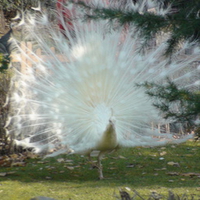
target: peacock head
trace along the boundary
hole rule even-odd
[[[111,117],[109,120],[109,122],[106,128],[107,131],[115,131],[116,127],[115,122],[116,124],[116,121],[114,117]]]

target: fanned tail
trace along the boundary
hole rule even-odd
[[[142,53],[137,49],[144,40],[137,34],[132,34],[135,26],[130,26],[130,32],[119,29],[108,29],[107,22],[102,21],[88,22],[83,21],[79,18],[72,24],[76,37],[72,37],[71,31],[67,29],[63,19],[59,18],[64,28],[64,35],[50,23],[47,15],[43,13],[40,18],[27,14],[24,26],[28,39],[35,42],[45,56],[40,58],[32,49],[22,47],[15,41],[18,51],[28,60],[24,64],[26,68],[25,73],[21,73],[20,69],[16,68],[16,73],[13,79],[12,95],[10,99],[12,108],[8,124],[9,133],[15,136],[17,144],[32,148],[37,152],[48,152],[53,155],[71,151],[78,153],[83,153],[96,148],[101,140],[112,115],[114,122],[118,145],[130,147],[137,146],[150,146],[161,145],[175,141],[171,134],[161,134],[156,125],[163,125],[170,122],[165,120],[159,112],[153,105],[153,100],[147,96],[144,89],[135,85],[147,81],[164,84],[168,76],[181,88],[192,88],[198,85],[199,69],[190,65],[199,58],[200,51],[196,47],[193,56],[186,56],[184,52],[188,45],[182,46],[170,63],[163,55],[167,43],[162,42],[157,46]],[[34,66],[29,68],[29,63]],[[51,47],[55,47],[55,52]]]

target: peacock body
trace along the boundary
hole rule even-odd
[[[163,42],[142,53],[138,50],[144,40],[134,31],[134,27],[130,26],[128,31],[123,28],[112,29],[102,20],[86,22],[81,20],[81,13],[77,5],[76,12],[76,19],[73,24],[74,34],[66,28],[64,34],[51,25],[46,13],[34,15],[27,14],[23,25],[28,39],[36,43],[47,57],[43,58],[38,56],[35,52],[29,49],[22,49],[17,40],[13,39],[18,51],[28,59],[25,73],[21,73],[20,69],[15,68],[16,72],[13,78],[10,101],[12,106],[11,113],[7,125],[8,132],[15,137],[16,144],[34,149],[36,153],[44,153],[48,156],[54,156],[64,153],[76,153],[90,156],[93,151],[98,151],[98,159],[100,178],[103,178],[101,163],[102,155],[120,147],[151,146],[163,145],[169,142],[181,142],[187,139],[174,140],[173,135],[163,130],[159,130],[157,125],[163,125],[169,123],[156,108],[152,105],[154,101],[145,93],[145,89],[135,85],[147,81],[165,84],[165,77],[170,78],[181,87],[192,88],[195,84],[198,68],[191,68],[187,66],[199,57],[199,49],[195,48],[194,54],[188,58],[183,54],[188,45],[184,44],[170,62],[162,56],[167,44]],[[97,2],[102,6],[108,6],[108,4]],[[65,61],[59,59],[56,54],[60,55]],[[31,57],[30,53],[36,57],[37,61]],[[51,46],[55,47],[56,53],[52,50]],[[30,61],[35,67],[29,67]],[[60,15],[59,20],[65,24]]]

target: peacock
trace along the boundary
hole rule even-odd
[[[157,146],[169,143],[186,141],[191,135],[176,140],[172,134],[166,131],[165,125],[174,121],[164,119],[163,114],[153,106],[154,100],[146,94],[146,89],[137,85],[146,82],[154,82],[158,84],[166,84],[166,78],[169,78],[181,88],[192,88],[199,83],[198,78],[199,68],[189,66],[199,58],[200,49],[185,41],[169,60],[164,55],[166,45],[167,34],[159,39],[158,43],[140,51],[144,40],[135,29],[134,23],[124,28],[104,20],[90,21],[82,20],[85,14],[83,8],[76,5],[76,12],[71,12],[71,18],[73,26],[73,33],[68,28],[62,14],[58,14],[59,21],[62,25],[62,31],[48,18],[48,14],[43,11],[34,13],[24,13],[23,23],[19,23],[26,35],[24,40],[32,42],[36,48],[40,48],[45,56],[38,56],[33,49],[23,48],[15,38],[11,39],[16,48],[16,52],[24,56],[28,61],[24,63],[26,70],[22,73],[19,67],[14,67],[15,74],[13,75],[9,98],[11,107],[10,114],[7,121],[6,128],[8,132],[15,140],[16,145],[31,149],[36,153],[49,157],[61,154],[79,154],[89,156],[96,154],[98,161],[99,178],[104,179],[101,161],[104,155],[123,147],[150,146]],[[107,1],[95,0],[90,4],[102,7],[112,7],[112,1]],[[123,9],[136,9],[136,5],[131,2],[127,1]],[[187,56],[184,50],[191,46],[195,47],[192,55]],[[69,11],[73,6],[63,4]],[[115,2],[113,6],[120,6]],[[177,109],[175,104],[172,109]]]

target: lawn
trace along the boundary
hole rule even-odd
[[[27,159],[25,166],[5,167],[0,167],[0,200],[28,200],[37,196],[44,196],[54,198],[58,200],[115,200],[120,197],[119,192],[119,188],[126,190],[132,197],[135,189],[144,199],[148,199],[151,193],[154,192],[161,194],[163,199],[167,199],[169,189],[181,197],[184,193],[190,199],[200,199],[200,142],[190,141],[180,145],[169,145],[164,147],[148,148],[141,148],[122,149],[112,154],[105,156],[103,162],[105,180],[98,180],[98,174],[97,169],[92,169],[90,164],[85,157],[77,155],[65,155],[54,158],[42,160],[37,158]],[[138,195],[135,199],[141,199]]]

